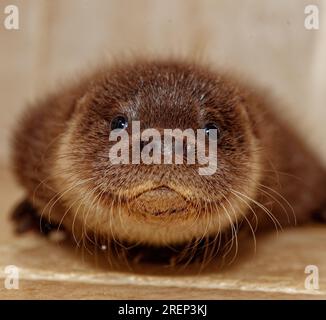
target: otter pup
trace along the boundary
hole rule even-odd
[[[77,243],[85,239],[147,245],[161,247],[198,242],[203,239],[217,239],[221,234],[229,232],[234,236],[240,227],[247,226],[253,232],[270,226],[278,228],[308,221],[317,212],[324,212],[326,181],[326,171],[303,143],[280,118],[264,95],[227,75],[215,71],[206,66],[174,59],[160,59],[140,60],[105,66],[35,103],[24,114],[16,128],[12,145],[12,161],[16,177],[26,192],[26,198],[13,212],[21,230],[30,227],[25,221],[42,221],[42,227],[63,227],[72,234]],[[197,161],[191,164],[154,164],[134,163],[111,164],[108,153],[114,144],[109,138],[111,131],[117,129],[131,134],[134,121],[139,121],[141,132],[147,128],[164,129],[204,129],[210,141],[210,131],[215,130],[217,136],[213,141],[217,146],[217,167],[214,173],[209,175],[199,175],[197,168],[201,166]],[[149,142],[140,141],[140,150]]]

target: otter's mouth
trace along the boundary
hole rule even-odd
[[[145,191],[138,195],[131,201],[129,206],[130,210],[143,214],[155,216],[169,215],[178,214],[185,212],[187,208],[187,202],[185,198],[178,192],[166,186],[159,186],[159,187]]]

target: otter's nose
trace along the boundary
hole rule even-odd
[[[140,139],[140,152],[147,151],[149,154],[149,156],[153,156],[154,152],[157,152],[161,154],[162,163],[185,163],[189,160],[195,157],[195,138],[182,136],[172,135],[168,133],[164,133],[160,135],[160,138],[156,137],[153,137],[145,141]],[[149,150],[144,150],[146,146],[148,146]],[[190,163],[190,161],[187,162]]]

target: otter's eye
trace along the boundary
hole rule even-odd
[[[218,125],[214,123],[207,123],[205,126],[204,131],[205,129],[205,134],[210,138],[215,140],[219,140],[220,138],[221,132],[220,134],[220,129]]]
[[[117,130],[115,129],[121,130],[126,129],[128,126],[128,121],[126,117],[122,116],[116,116],[111,122],[111,130]]]

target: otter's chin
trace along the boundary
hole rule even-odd
[[[177,191],[164,188],[159,188],[146,191],[133,198],[114,206],[103,203],[99,205],[92,223],[88,222],[88,226],[90,233],[96,229],[96,234],[104,238],[108,238],[132,245],[139,244],[162,247],[172,245],[183,245],[204,237],[215,237],[230,226],[230,219],[238,219],[239,217],[232,217],[225,214],[225,210],[231,212],[231,209],[227,208],[227,203],[220,207],[219,205],[198,206],[187,199]],[[85,212],[91,212],[91,207],[87,207]]]
[[[176,191],[164,186],[149,190],[140,194],[129,203],[129,208],[130,212],[143,215],[150,216],[165,216],[185,214],[187,211],[187,201],[181,194]]]

